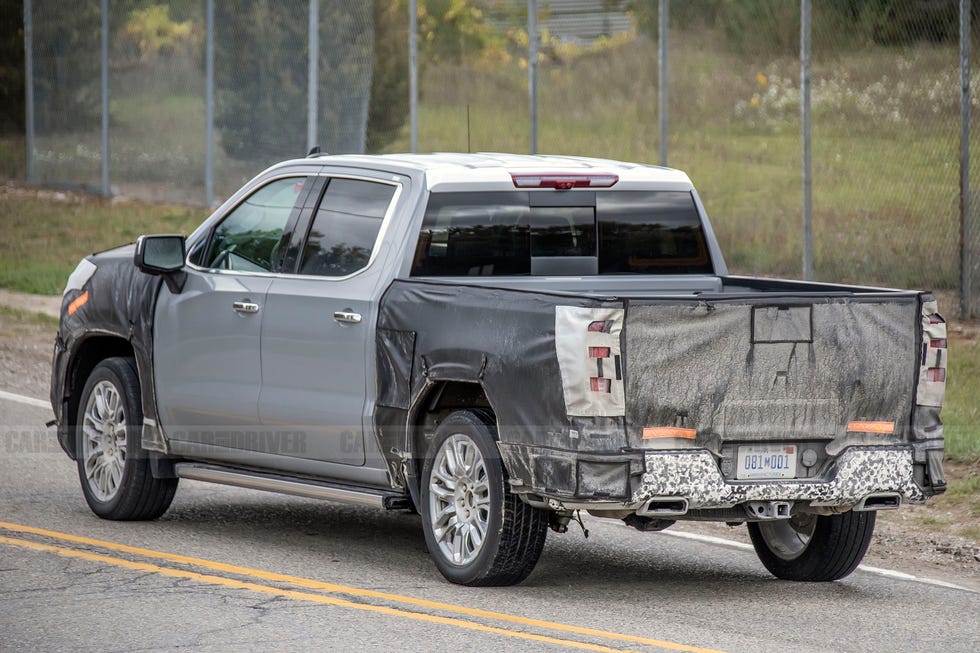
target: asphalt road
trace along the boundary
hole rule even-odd
[[[925,650],[975,653],[980,647],[980,593],[859,571],[840,583],[797,584],[771,578],[750,551],[663,534],[642,534],[613,522],[587,518],[588,540],[574,527],[565,535],[550,534],[540,565],[524,584],[511,588],[469,589],[447,584],[429,561],[418,517],[184,481],[170,510],[161,520],[145,523],[107,522],[90,514],[79,489],[74,465],[57,447],[52,430],[42,427],[51,411],[0,398],[0,650],[60,650],[127,651],[183,648],[194,651],[258,650],[417,651],[568,650],[868,652]]]

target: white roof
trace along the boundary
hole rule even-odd
[[[678,170],[658,166],[587,157],[547,155],[532,155],[497,153],[434,153],[423,154],[348,155],[316,157],[315,161],[335,165],[353,164],[386,167],[415,169],[424,172],[428,190],[469,190],[478,187],[485,190],[514,189],[511,173],[612,174],[619,176],[615,189],[626,190],[635,189],[689,190],[693,187],[688,175]]]

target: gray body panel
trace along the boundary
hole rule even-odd
[[[271,279],[230,273],[204,273],[190,269],[183,292],[176,295],[165,289],[158,299],[154,323],[155,347],[155,385],[163,393],[157,396],[161,420],[170,439],[215,444],[216,430],[252,427],[258,424],[258,402],[261,383],[260,338],[266,295]],[[259,305],[259,312],[252,314],[233,311],[233,302],[248,301]]]

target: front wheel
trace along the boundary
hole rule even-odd
[[[855,570],[865,555],[873,535],[876,512],[849,512],[837,515],[825,516],[803,514],[782,520],[749,523],[748,528],[753,545],[761,562],[775,576],[784,580],[817,582],[832,581],[844,578]]]
[[[113,520],[148,520],[157,518],[167,510],[175,494],[178,479],[157,479],[152,476],[149,459],[141,447],[141,428],[143,420],[139,381],[133,360],[126,358],[109,358],[98,364],[89,376],[82,393],[77,421],[76,448],[77,465],[83,493],[91,510],[101,518]]]
[[[548,524],[547,512],[527,505],[510,490],[496,445],[494,422],[488,411],[466,411],[453,412],[438,427],[423,468],[421,494],[421,511],[427,547],[439,571],[451,582],[471,586],[504,586],[519,583],[531,573],[544,546]]]

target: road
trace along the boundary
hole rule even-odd
[[[73,463],[58,449],[52,430],[43,428],[51,409],[15,401],[0,393],[0,629],[4,650],[152,651],[180,647],[193,651],[258,650],[402,651],[585,650],[792,652],[957,651],[976,653],[980,639],[980,593],[860,570],[840,583],[798,584],[774,580],[748,550],[661,534],[641,534],[615,522],[586,518],[589,538],[573,527],[566,535],[550,534],[541,562],[526,583],[512,588],[470,589],[446,583],[428,559],[418,517],[182,480],[171,510],[158,522],[103,522],[90,513],[82,498]]]

